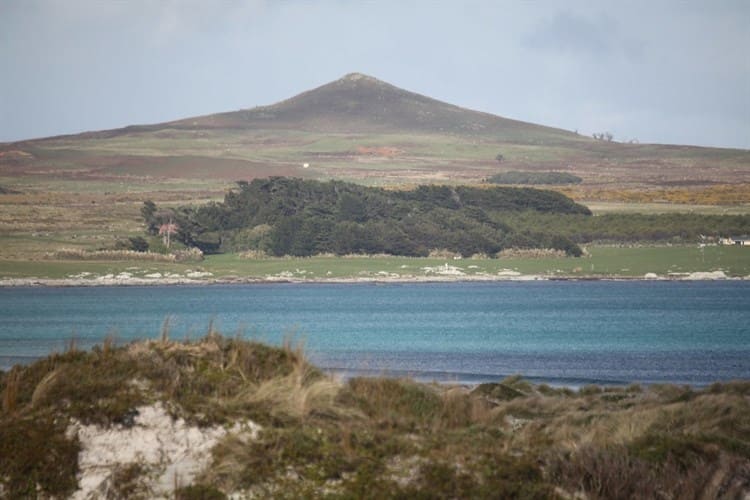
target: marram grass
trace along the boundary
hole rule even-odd
[[[72,346],[67,351],[0,374],[0,497],[69,497],[78,487],[80,441],[68,431],[73,421],[114,429],[126,427],[135,408],[159,402],[173,415],[201,428],[220,425],[229,430],[236,422],[252,420],[262,427],[252,439],[229,431],[211,450],[205,469],[188,484],[174,484],[175,498],[222,498],[231,493],[240,497],[371,498],[631,498],[737,498],[750,492],[750,381],[722,383],[703,389],[674,386],[586,387],[578,391],[532,384],[519,377],[473,387],[424,384],[407,379],[377,378],[338,379],[309,364],[299,346],[273,347],[237,338],[225,338],[211,328],[206,338],[191,342],[170,341],[167,326],[159,339],[116,346],[111,339],[87,353]],[[122,463],[108,471],[113,496],[150,495],[142,480],[155,473],[146,463]]]

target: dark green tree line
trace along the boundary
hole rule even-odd
[[[237,188],[227,193],[223,202],[163,211],[150,202],[145,202],[141,212],[149,233],[154,234],[162,224],[172,219],[178,226],[176,237],[187,246],[195,246],[207,253],[248,250],[259,250],[275,255],[309,256],[319,253],[383,253],[412,256],[425,256],[433,249],[446,249],[467,256],[477,253],[493,254],[507,248],[551,248],[565,251],[569,255],[581,255],[579,244],[594,241],[630,242],[645,241],[693,241],[701,235],[750,235],[750,216],[714,216],[690,214],[643,215],[637,214],[611,214],[593,217],[588,209],[557,192],[513,187],[422,186],[410,191],[387,190],[337,181],[323,182],[277,177],[238,183]]]

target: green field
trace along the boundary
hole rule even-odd
[[[198,279],[265,279],[314,280],[337,279],[401,279],[420,278],[455,279],[497,276],[514,277],[515,273],[548,277],[637,278],[651,272],[665,277],[684,277],[687,273],[722,270],[729,277],[750,277],[750,248],[717,246],[657,246],[623,247],[595,246],[588,248],[589,256],[580,258],[567,257],[553,258],[450,259],[394,257],[332,257],[244,259],[235,254],[210,255],[203,262],[173,263],[134,261],[116,261],[0,260],[0,278],[27,278],[54,279],[73,278],[94,279],[101,276],[127,273],[135,278],[157,273],[175,278],[187,278],[191,272],[206,272],[212,274]]]
[[[750,248],[710,246],[700,249],[696,246],[650,247],[602,247],[588,247],[590,257],[479,259],[466,259],[454,260],[423,258],[389,257],[351,258],[323,257],[284,259],[244,260],[234,255],[218,255],[207,258],[202,267],[218,276],[234,275],[259,277],[291,272],[295,278],[340,278],[373,277],[395,275],[402,277],[417,276],[453,276],[449,274],[440,274],[440,270],[429,272],[424,268],[438,268],[446,265],[457,268],[468,276],[475,276],[483,274],[496,275],[503,271],[514,271],[524,274],[536,274],[548,276],[638,277],[650,272],[665,276],[671,273],[683,273],[722,270],[729,276],[750,276]]]
[[[652,214],[689,213],[711,215],[744,215],[750,213],[750,204],[734,205],[681,204],[675,203],[635,203],[613,202],[605,202],[581,200],[576,200],[580,203],[584,204],[596,215],[608,213],[620,213],[627,214],[631,213]]]

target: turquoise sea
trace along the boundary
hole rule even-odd
[[[211,322],[225,335],[240,335],[277,345],[289,336],[304,342],[308,355],[318,366],[348,375],[361,373],[407,375],[421,379],[473,383],[519,373],[535,381],[574,386],[589,383],[665,382],[704,385],[718,380],[750,379],[750,281],[681,282],[545,281],[533,282],[408,284],[290,284],[126,287],[0,288],[0,370],[61,350],[74,337],[80,347],[91,347],[112,332],[120,343],[159,336],[164,320],[168,318],[171,339],[198,338],[205,334]]]

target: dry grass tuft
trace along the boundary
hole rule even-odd
[[[356,407],[379,426],[388,428],[414,430],[419,429],[432,428],[442,409],[442,400],[435,389],[406,379],[370,378],[355,378],[350,380],[346,388],[342,393],[341,399],[345,404]]]
[[[20,387],[21,369],[14,367],[5,378],[2,402],[2,408],[4,413],[13,413],[17,408],[19,388]]]
[[[170,328],[171,317],[167,316],[162,324],[160,336],[160,340],[162,344],[167,344],[169,340],[169,336]]]
[[[747,462],[718,453],[714,450],[707,450],[695,447],[686,456],[684,443],[670,443],[657,460],[642,457],[632,451],[632,447],[619,446],[603,448],[588,446],[571,453],[558,455],[550,461],[548,472],[552,480],[569,491],[578,491],[593,499],[674,498],[742,498],[750,486],[750,469]]]
[[[56,369],[54,369],[44,376],[35,387],[31,397],[30,404],[32,408],[40,406],[40,403],[47,400],[51,392],[54,388],[60,375],[61,371]]]
[[[312,368],[303,362],[297,362],[289,375],[266,380],[256,386],[251,386],[237,398],[245,404],[267,408],[271,415],[276,418],[291,418],[299,420],[303,420],[311,416],[333,418],[341,416],[345,410],[337,403],[337,397],[342,387],[341,383],[328,376],[321,375],[317,369]]]
[[[246,250],[236,254],[241,259],[254,260],[267,259],[270,257],[265,251],[261,250]]]
[[[151,252],[139,252],[131,250],[97,250],[93,251],[74,248],[63,248],[47,255],[48,258],[58,260],[126,260],[131,261],[133,260],[159,262],[176,262],[177,260],[174,254],[163,254]]]

